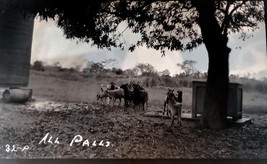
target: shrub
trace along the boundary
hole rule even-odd
[[[70,69],[69,67],[69,72],[72,73],[77,72],[75,68],[71,67]]]
[[[152,76],[151,83],[151,87],[154,87],[158,85],[157,83],[157,79],[153,77]]]
[[[104,74],[96,74],[95,79],[100,81],[101,80],[102,80],[110,77]]]
[[[58,66],[56,67],[59,72],[63,72],[63,68],[60,66]]]
[[[267,92],[267,84],[264,82],[257,81],[259,82],[254,82],[255,84],[254,85],[254,89],[258,92],[264,94]]]
[[[187,80],[183,80],[183,85],[181,86],[185,87],[188,87],[188,81]]]
[[[35,61],[32,68],[34,69],[32,70],[41,71],[45,71],[44,65],[42,61],[37,61],[39,60]]]
[[[165,79],[165,86],[170,87],[176,87],[176,85],[177,87],[176,82],[173,78],[166,76]]]
[[[150,87],[150,78],[147,77],[144,82],[143,85],[146,87]]]
[[[122,69],[118,69],[114,72],[118,75],[122,75],[123,73]]]

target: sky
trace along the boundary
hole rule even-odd
[[[61,29],[56,26],[56,22],[52,20],[47,21],[40,21],[37,17],[35,20],[33,37],[32,50],[31,63],[37,60],[41,60],[47,64],[52,64],[58,61],[64,67],[72,67],[81,66],[82,68],[86,65],[87,61],[99,62],[114,58],[117,61],[110,66],[113,66],[124,69],[132,68],[139,63],[148,63],[154,66],[157,71],[161,71],[168,69],[171,73],[171,75],[182,72],[176,63],[181,63],[185,60],[192,60],[196,61],[195,68],[202,72],[206,72],[208,68],[208,59],[207,52],[204,45],[202,45],[192,51],[180,52],[182,51],[168,51],[167,49],[165,57],[161,57],[161,53],[153,49],[148,49],[145,47],[138,47],[135,51],[131,52],[115,48],[110,51],[103,49],[99,49],[86,43],[80,42],[76,39],[66,39]],[[250,74],[250,76],[259,79],[267,76],[267,56],[266,51],[265,28],[264,24],[260,24],[260,29],[252,33],[253,37],[244,41],[238,39],[239,35],[235,34],[230,35],[228,45],[232,50],[230,54],[229,60],[230,74],[237,74],[243,76]],[[128,46],[139,38],[136,34],[133,34],[128,30],[124,31],[124,37]],[[125,25],[121,25],[119,30],[123,31]]]

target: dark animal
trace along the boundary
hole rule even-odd
[[[163,114],[164,116],[165,112],[167,112],[167,116],[170,116],[170,112],[168,108],[169,99],[168,95],[169,93],[174,91],[175,90],[168,89],[166,100],[164,100],[164,106],[163,110]]]
[[[143,109],[144,111],[145,109],[145,105],[146,103],[146,108],[148,108],[148,92],[144,90],[144,88],[138,84],[133,84],[133,103],[136,107],[136,105],[141,105],[142,103]]]
[[[125,106],[124,110],[128,109],[126,108],[129,107],[130,103],[133,101],[133,90],[131,90],[129,85],[128,84],[124,84],[119,87],[122,88],[124,91],[124,96]]]
[[[115,85],[115,84],[116,83],[112,82],[110,84],[110,89],[108,90],[113,90],[118,89]]]
[[[182,98],[183,92],[180,90],[178,90],[177,93],[178,94],[177,98],[177,102],[182,103]]]

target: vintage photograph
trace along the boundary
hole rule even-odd
[[[120,0],[83,1],[43,0],[0,0],[0,159],[7,159],[267,159],[267,60],[265,11],[267,7],[264,0],[233,0],[229,1],[215,0],[187,0],[165,1],[148,0],[144,1]]]

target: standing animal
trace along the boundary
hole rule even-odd
[[[170,110],[169,112],[168,106],[169,100],[168,95],[170,92],[174,92],[174,88],[173,90],[169,89],[168,90],[166,100],[164,100],[163,115],[164,115],[166,111],[168,117],[170,114]],[[176,97],[176,101],[180,103],[182,103],[182,98],[183,92],[180,90],[177,91],[177,96],[174,97]]]
[[[119,89],[111,90],[105,90],[104,92],[106,96],[111,98],[112,100],[113,98],[113,107],[114,105],[116,100],[119,99],[120,100],[119,105],[121,104],[121,99],[124,98],[124,90],[120,88]]]
[[[165,112],[167,112],[167,116],[170,116],[170,112],[168,108],[169,98],[168,96],[169,92],[173,92],[175,90],[168,89],[166,100],[164,100],[164,106],[163,110],[163,114],[164,116]]]
[[[168,101],[171,113],[171,120],[172,120],[170,128],[171,128],[174,122],[174,117],[177,116],[178,121],[178,125],[181,125],[181,115],[182,103],[177,102],[177,99],[173,91],[175,90],[170,90],[168,93]]]
[[[106,94],[103,92],[99,93],[97,93],[96,98],[97,96],[97,101],[99,101],[100,100],[103,104],[103,100],[107,98]]]
[[[99,91],[96,96],[98,102],[99,100],[103,103],[105,99],[106,101],[106,102],[108,105],[110,101],[110,97],[107,96],[105,92],[105,90],[109,89],[106,87],[108,86],[102,85],[104,84],[99,84],[100,89],[100,93]]]
[[[116,83],[112,82],[111,81],[110,85],[105,86],[107,87],[107,90],[112,90],[119,89],[119,87],[114,84]]]
[[[127,108],[133,100],[133,92],[134,94],[133,90],[131,90],[129,85],[128,84],[124,84],[119,87],[122,88],[124,91],[124,96],[125,106],[124,110],[128,109]]]
[[[110,88],[108,89],[112,90],[119,89],[119,87],[114,84],[116,83],[112,82],[110,84]]]
[[[182,103],[182,98],[183,92],[180,90],[178,90],[177,93],[178,97],[177,95],[177,102]]]
[[[142,104],[143,108],[144,111],[145,109],[145,102],[146,104],[146,108],[148,108],[148,92],[145,90],[138,84],[133,84],[133,101],[134,105],[138,105]]]

